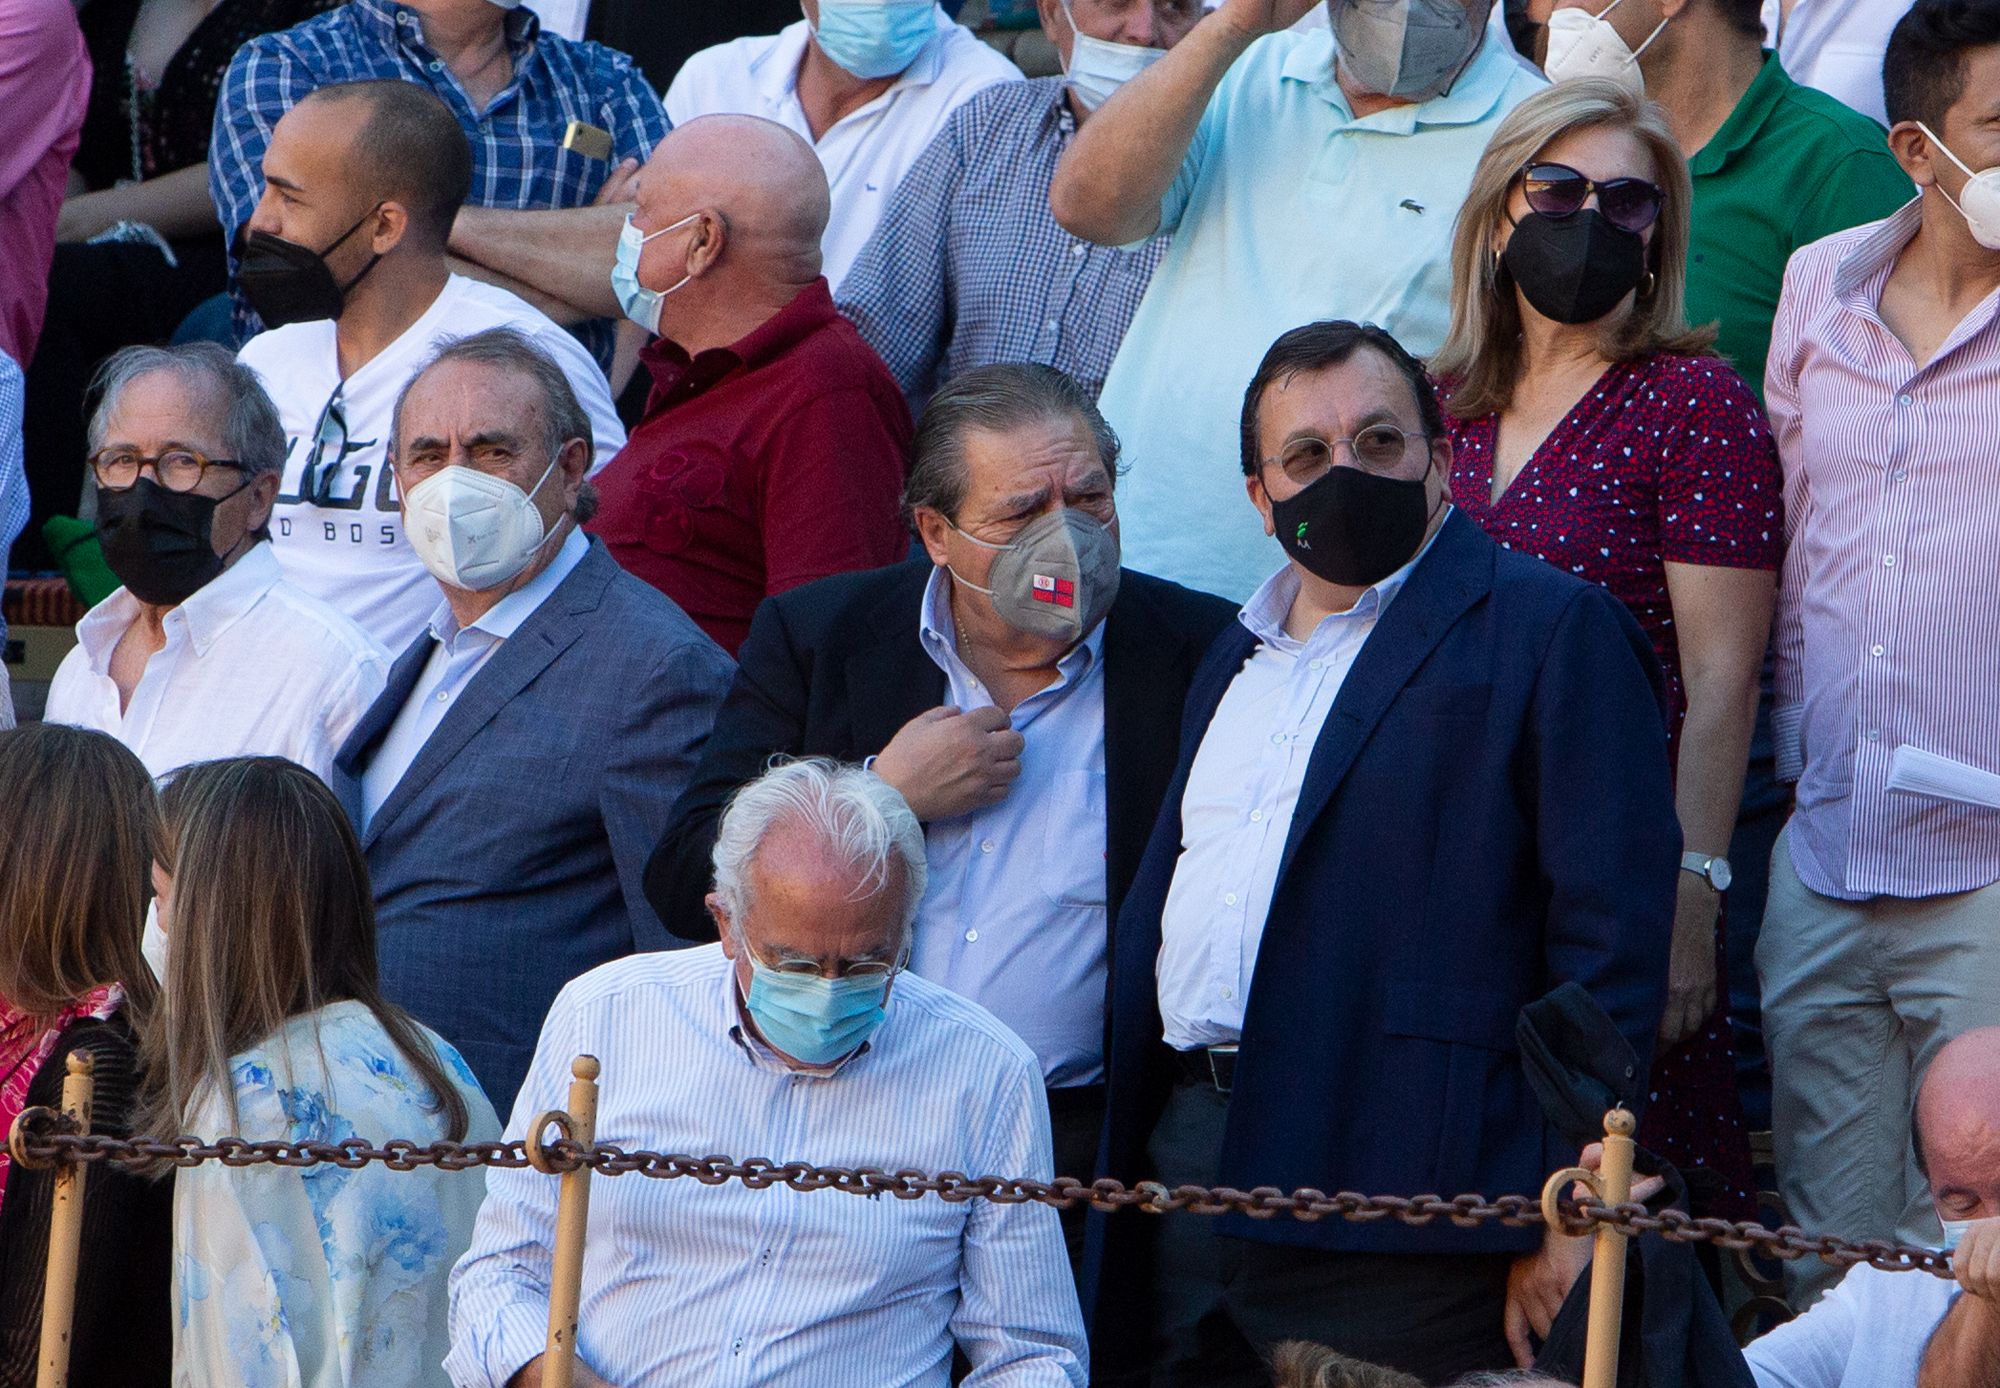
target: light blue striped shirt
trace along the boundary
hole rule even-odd
[[[5,352],[0,352],[0,577],[4,577],[4,570],[11,545],[25,527],[30,515],[30,501],[24,467],[22,432],[25,404],[25,381],[19,366]],[[4,642],[7,630],[4,617],[0,615],[0,642]]]
[[[1061,1088],[1102,1082],[1108,940],[1107,913],[1103,634],[1102,621],[1057,663],[1057,680],[1014,707],[1009,724],[1025,738],[1020,775],[999,803],[926,825],[928,887],[917,918],[911,970],[987,1007],[1037,1052],[1048,1087]],[[925,588],[919,633],[925,651],[947,676],[949,702],[965,711],[994,706],[994,698],[958,655],[946,570],[937,567]]]
[[[954,1341],[973,1365],[967,1388],[1082,1388],[1087,1376],[1083,1326],[1055,1211],[1048,1206],[873,1197],[626,1176],[593,1181],[578,1337],[579,1356],[609,1383],[654,1388],[947,1388]],[[618,959],[568,984],[552,1006],[507,1131],[517,1138],[537,1111],[565,1106],[571,1059],[588,1052],[603,1062],[597,1140],[624,1147],[809,1163],[1050,1178],[1053,1164],[1041,1075],[1030,1050],[980,1007],[906,972],[893,985],[886,1019],[868,1046],[831,1074],[794,1072],[744,1032],[733,972],[719,945]],[[498,1388],[544,1349],[557,1182],[532,1171],[493,1170],[470,1249],[452,1274],[450,1375],[458,1388]]]

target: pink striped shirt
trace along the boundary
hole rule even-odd
[[[1840,898],[1922,897],[1977,888],[2000,880],[2000,811],[1889,788],[1892,759],[1904,745],[2000,774],[2000,451],[2000,290],[1972,310],[1922,368],[1879,316],[1878,303],[1895,262],[1920,225],[1920,199],[1886,220],[1834,235],[1796,252],[1787,268],[1767,370],[1766,396],[1784,469],[1787,540],[1776,627],[1776,730],[1780,778],[1797,780],[1797,809],[1787,832],[1800,880],[1817,893]]]

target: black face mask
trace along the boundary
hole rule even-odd
[[[222,498],[171,491],[142,475],[128,490],[97,489],[96,529],[106,563],[124,585],[139,601],[156,606],[177,606],[222,572],[225,563],[213,548],[211,532],[214,513]]]
[[[1587,208],[1557,220],[1532,211],[1520,219],[1500,259],[1535,311],[1556,322],[1575,325],[1593,322],[1611,312],[1646,276],[1644,238],[1612,224],[1596,208]]]
[[[1336,466],[1291,497],[1271,502],[1273,522],[1281,545],[1292,558],[1325,581],[1349,587],[1368,587],[1397,571],[1416,554],[1429,521],[1424,480],[1399,480],[1365,472],[1356,467]]]
[[[381,257],[377,253],[345,286],[336,281],[325,259],[379,210],[379,203],[320,253],[307,247],[261,231],[246,231],[239,245],[237,283],[247,302],[268,329],[292,323],[340,318],[346,295],[372,270]]]

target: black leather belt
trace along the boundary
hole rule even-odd
[[[1177,1083],[1210,1087],[1224,1095],[1231,1093],[1239,1047],[1235,1044],[1226,1044],[1175,1053]]]

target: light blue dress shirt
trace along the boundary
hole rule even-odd
[[[1034,1049],[1049,1088],[1097,1083],[1103,1078],[1107,954],[1103,622],[1057,663],[1058,680],[1015,706],[1009,721],[1025,740],[1020,776],[998,804],[926,826],[929,886],[919,910],[910,969],[988,1008]],[[966,711],[992,706],[995,700],[957,653],[947,573],[935,568],[924,593],[919,637],[926,652],[947,676],[949,702]]]
[[[531,581],[504,598],[469,627],[460,629],[448,603],[442,600],[430,619],[427,636],[434,644],[423,671],[362,777],[363,829],[374,818],[465,688],[492,656],[544,602],[588,553],[588,540],[573,527],[549,565]]]
[[[1182,847],[1163,910],[1156,973],[1164,1042],[1181,1051],[1238,1042],[1263,934],[1296,804],[1322,728],[1349,672],[1375,628],[1435,539],[1435,533],[1409,562],[1365,591],[1351,609],[1325,617],[1303,642],[1289,635],[1284,624],[1301,586],[1297,569],[1289,562],[1263,584],[1238,617],[1259,642],[1223,694],[1192,763],[1181,803]]]
[[[949,1388],[954,1342],[972,1366],[963,1388],[1084,1388],[1088,1366],[1081,1315],[1054,1208],[789,1190],[625,1176],[592,1185],[577,1346],[581,1358],[611,1385],[722,1388]],[[537,1112],[565,1105],[572,1058],[587,1052],[603,1062],[596,1139],[619,1147],[844,1166],[1052,1177],[1048,1108],[1033,1055],[984,1009],[917,976],[900,975],[889,994],[886,1018],[865,1048],[831,1072],[794,1072],[744,1030],[734,972],[718,945],[630,955],[568,983],[551,1008],[507,1132],[517,1138]],[[545,1346],[558,1181],[530,1170],[492,1170],[469,1251],[452,1274],[450,1378],[460,1388],[500,1388]]]
[[[1118,501],[1126,565],[1240,601],[1284,558],[1243,498],[1239,428],[1243,393],[1269,345],[1285,331],[1319,319],[1341,318],[1378,323],[1420,357],[1438,349],[1449,319],[1451,229],[1479,157],[1505,113],[1545,84],[1493,32],[1446,95],[1354,118],[1336,78],[1331,34],[1274,34],[1256,42],[1226,75],[1202,118],[1181,171],[1162,206],[1160,230],[1174,237],[1113,363],[1099,405],[1124,442],[1129,474],[1120,480]]]

